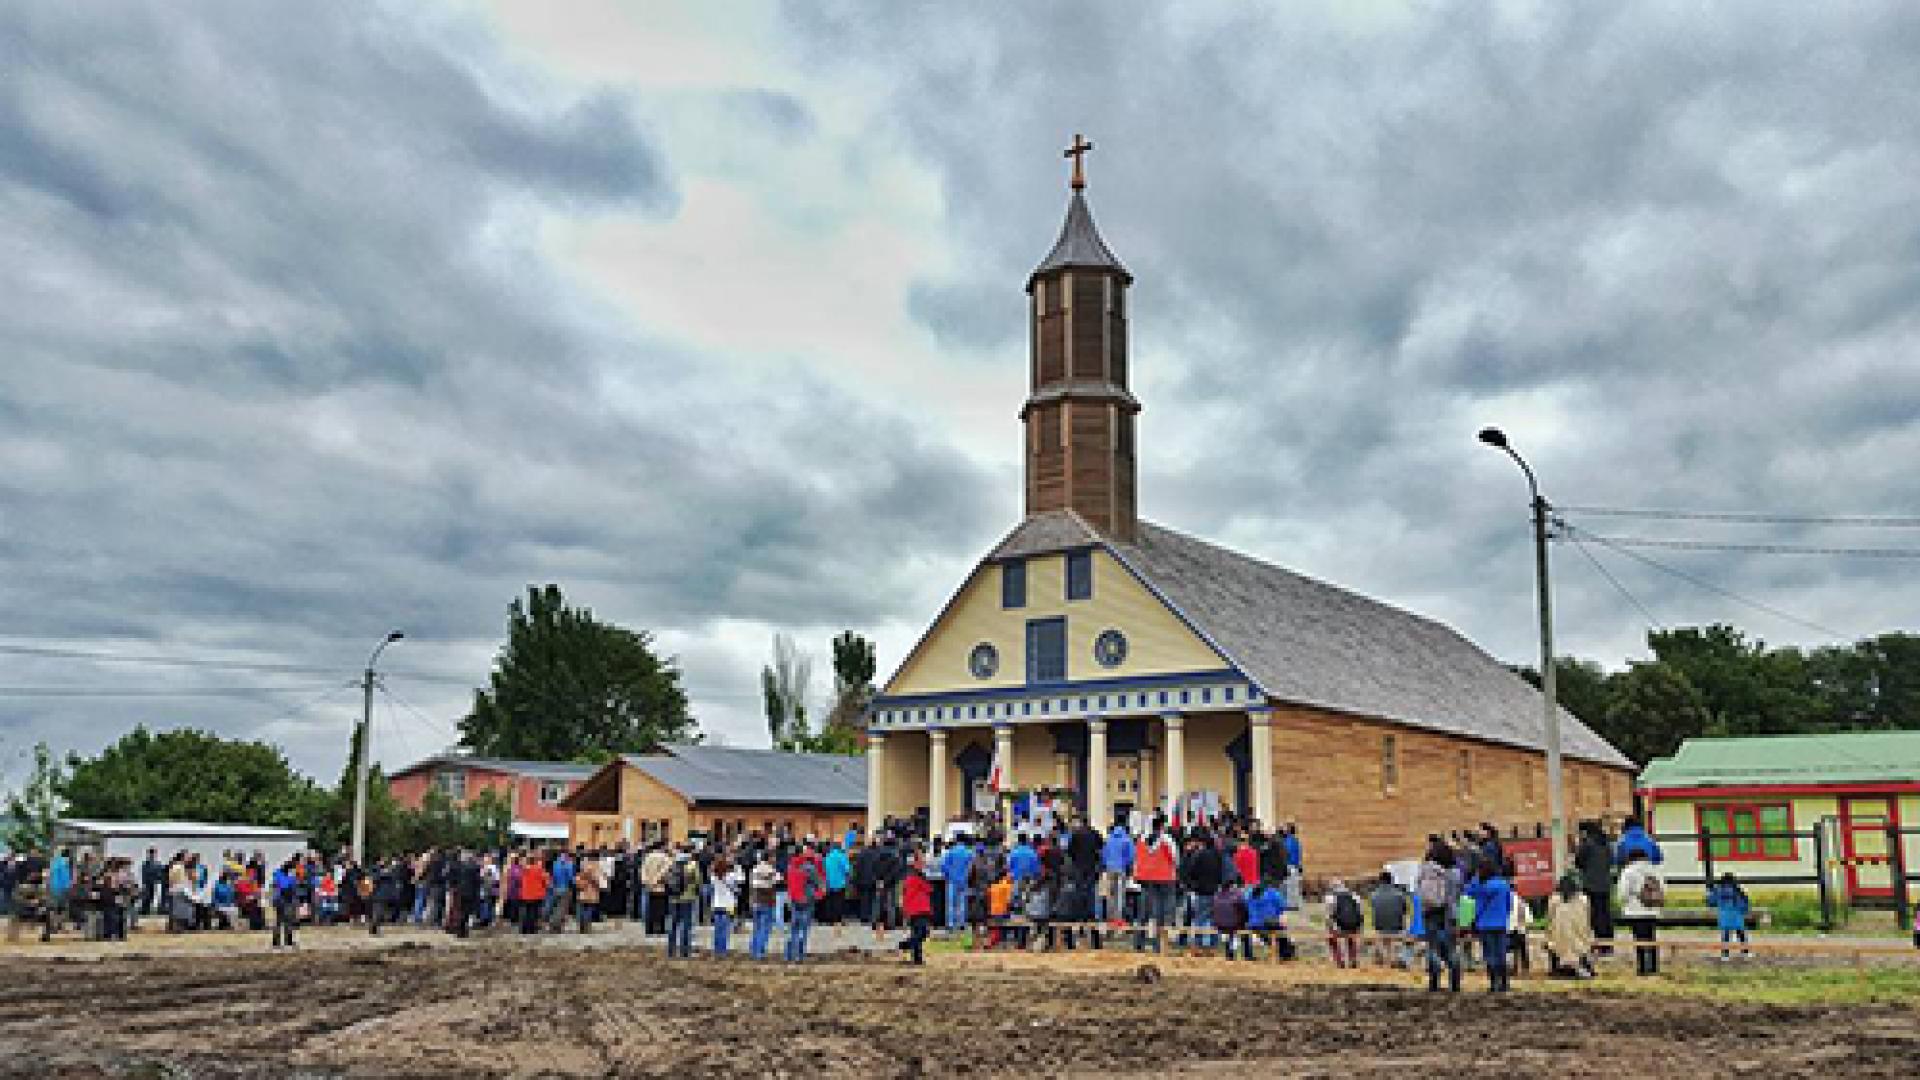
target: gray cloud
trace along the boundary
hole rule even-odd
[[[942,5],[789,7],[801,54],[826,67],[856,58],[891,90],[872,140],[918,155],[940,176],[961,270],[917,293],[913,312],[943,343],[996,350],[999,363],[1017,363],[1025,344],[1002,310],[960,299],[1015,290],[1056,229],[1065,194],[1058,147],[1076,130],[1094,139],[1090,196],[1105,236],[1138,277],[1132,308],[1147,513],[1450,620],[1507,657],[1530,654],[1529,569],[1520,478],[1471,439],[1481,422],[1512,426],[1562,502],[1906,513],[1920,498],[1920,474],[1896,464],[1920,449],[1912,351],[1920,276],[1911,170],[1920,163],[1920,75],[1911,63],[1920,17],[1907,5],[1718,7],[1594,4],[1455,7],[1040,4],[984,17]],[[1725,586],[1862,635],[1901,625],[1918,598],[1900,563],[1653,554]],[[1617,661],[1646,627],[1573,548],[1560,549],[1563,643]],[[1816,636],[1598,550],[1665,621],[1735,620],[1782,641]],[[1783,531],[1748,539],[1833,537]]]
[[[630,322],[549,262],[538,240],[540,215],[623,213],[670,220],[679,202],[669,152],[648,136],[640,101],[622,89],[580,88],[509,64],[481,28],[410,7],[129,6],[108,19],[87,7],[27,6],[0,18],[0,248],[10,269],[0,308],[0,519],[7,523],[0,564],[10,637],[136,650],[216,651],[352,670],[386,627],[409,630],[393,664],[479,679],[511,598],[528,582],[559,581],[605,616],[694,635],[722,619],[866,625],[900,616],[896,553],[956,550],[945,523],[976,513],[982,479],[961,455],[802,371],[749,382]],[[137,719],[272,734],[320,776],[338,767],[351,695],[327,700],[324,715],[279,716],[327,679],[6,659],[0,685],[175,690],[210,684],[293,686],[286,696],[143,701],[0,698],[10,742],[97,746]],[[779,93],[730,96],[787,131],[805,131],[805,108]],[[459,708],[458,684],[395,682],[434,714]],[[690,671],[696,689],[722,698],[753,671]],[[430,750],[448,737],[428,723],[387,751]]]

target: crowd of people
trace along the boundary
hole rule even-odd
[[[1116,940],[1137,950],[1219,950],[1229,959],[1292,959],[1298,952],[1289,920],[1304,920],[1306,883],[1299,833],[1223,815],[1188,826],[1154,818],[1138,836],[1119,824],[1102,836],[1084,823],[1007,829],[985,820],[951,836],[923,837],[908,822],[827,838],[749,833],[725,843],[660,841],[611,849],[439,850],[362,865],[309,852],[272,866],[262,855],[225,852],[219,860],[149,850],[141,864],[61,850],[46,858],[29,852],[0,862],[0,912],[13,914],[9,937],[34,924],[44,939],[66,931],[119,941],[142,919],[161,918],[168,932],[271,928],[274,948],[292,947],[302,925],[354,924],[374,934],[398,922],[442,928],[447,932],[590,933],[606,919],[631,920],[644,934],[664,938],[669,956],[692,956],[697,938],[716,957],[731,953],[740,927],[749,957],[767,959],[776,930],[784,930],[780,957],[797,963],[822,932],[839,944],[850,926],[882,942],[904,929],[899,947],[918,964],[932,935],[965,935],[974,947],[992,949],[1099,949]],[[1319,922],[1331,959],[1340,967],[1374,964],[1426,969],[1429,988],[1460,990],[1463,971],[1484,967],[1491,991],[1506,990],[1513,971],[1530,969],[1529,933],[1540,914],[1514,890],[1515,871],[1496,829],[1484,826],[1469,833],[1432,837],[1411,878],[1386,872],[1354,888],[1336,878],[1319,887]],[[1658,972],[1656,932],[1665,897],[1661,849],[1636,820],[1615,842],[1595,823],[1584,824],[1572,867],[1544,903],[1545,963],[1555,977],[1592,978],[1595,958],[1611,952],[1615,906],[1634,937],[1637,972]],[[1727,946],[1745,949],[1749,898],[1730,874],[1707,891]]]

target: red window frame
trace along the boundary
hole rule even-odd
[[[1705,811],[1724,811],[1730,827],[1723,833],[1714,833],[1714,840],[1724,839],[1728,850],[1710,855],[1713,863],[1738,862],[1793,862],[1799,859],[1798,839],[1786,839],[1788,850],[1783,854],[1767,854],[1768,840],[1749,834],[1743,834],[1732,826],[1740,812],[1750,813],[1756,832],[1761,832],[1761,811],[1766,810],[1785,810],[1786,819],[1785,832],[1796,832],[1793,801],[1715,801],[1694,803],[1696,831],[1702,834],[1706,833]],[[1704,863],[1709,857],[1709,843],[1703,834],[1697,842],[1698,856]],[[1753,850],[1742,850],[1743,845],[1750,845]]]

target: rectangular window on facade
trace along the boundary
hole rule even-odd
[[[1091,552],[1077,552],[1066,555],[1066,600],[1083,600],[1091,598],[1093,590],[1093,565]]]
[[[465,770],[445,770],[435,774],[434,781],[436,788],[443,794],[456,803],[463,802],[467,794],[467,774]]]
[[[1381,785],[1383,793],[1391,793],[1397,789],[1399,779],[1398,772],[1397,737],[1390,734],[1381,737]]]
[[[1461,749],[1458,756],[1457,773],[1457,787],[1459,799],[1470,799],[1473,795],[1471,750]]]
[[[1531,760],[1523,759],[1520,763],[1522,774],[1522,790],[1524,803],[1531,805],[1535,802],[1536,797],[1535,768]]]
[[[1792,815],[1788,804],[1729,804],[1699,805],[1696,816],[1701,831],[1710,835],[1712,858],[1716,861],[1743,861],[1790,860],[1796,858],[1795,843],[1791,836],[1780,835],[1792,831]]]
[[[1067,679],[1066,621],[1063,617],[1028,621],[1027,627],[1026,655],[1027,659],[1027,681],[1031,684],[1060,683]]]
[[[568,785],[561,781],[546,781],[541,784],[538,794],[538,800],[541,805],[548,806],[558,805],[568,794]]]
[[[1012,609],[1023,608],[1026,603],[1026,563],[1022,560],[1012,560],[1001,564],[1002,603],[1003,608]]]

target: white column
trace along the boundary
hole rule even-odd
[[[1013,741],[1013,730],[1010,725],[996,724],[994,728],[995,752],[995,760],[1001,764],[1000,791],[1007,791],[1016,785],[1014,764]],[[996,794],[996,808],[1005,816],[1008,812],[1009,800]]]
[[[1152,747],[1143,747],[1139,753],[1139,788],[1134,802],[1149,821],[1157,805],[1159,791],[1156,766],[1157,756]]]
[[[868,739],[867,753],[868,775],[867,826],[870,834],[876,834],[881,828],[886,815],[883,794],[885,775],[884,753],[886,740],[885,734],[871,733]]]
[[[1250,766],[1252,774],[1253,813],[1263,828],[1271,829],[1275,823],[1275,797],[1272,749],[1272,709],[1263,707],[1248,709],[1250,729]]]
[[[1089,825],[1103,836],[1111,828],[1113,815],[1110,797],[1108,775],[1107,721],[1100,719],[1092,719],[1087,722],[1088,738],[1087,791],[1084,796]]]
[[[942,836],[949,816],[947,803],[949,762],[947,733],[945,729],[936,727],[929,730],[929,830],[932,836]]]
[[[1162,795],[1174,800],[1182,798],[1187,792],[1184,764],[1184,717],[1178,713],[1163,714],[1166,763],[1166,788]]]
[[[1055,773],[1054,786],[1063,789],[1071,788],[1072,780],[1071,755],[1065,753],[1055,753]]]

